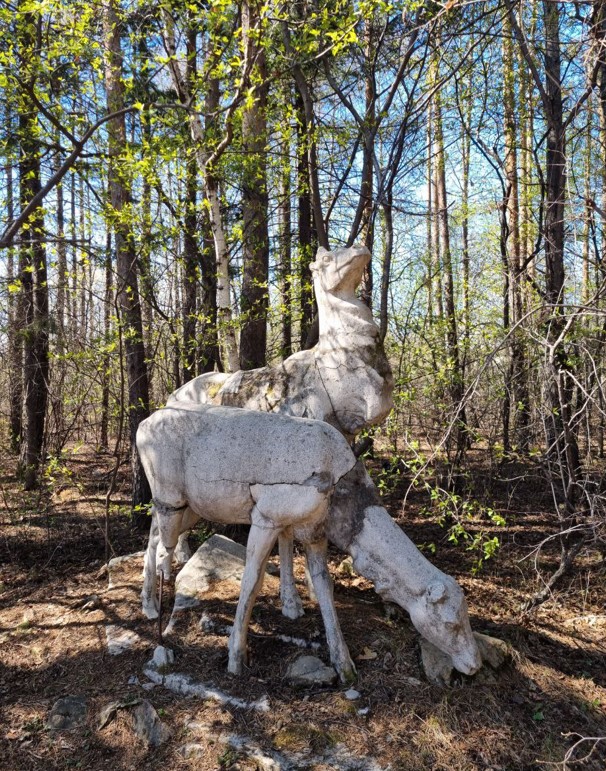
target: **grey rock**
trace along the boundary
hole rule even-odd
[[[105,628],[108,653],[113,656],[117,656],[134,647],[141,639],[137,633],[131,630],[115,625],[107,625]]]
[[[119,583],[118,579],[121,571],[125,566],[130,566],[131,563],[135,564],[141,561],[144,556],[144,551],[134,553],[113,558],[108,562],[107,566],[109,577],[109,588],[114,588]]]
[[[162,722],[152,704],[148,701],[144,700],[133,709],[134,730],[136,734],[147,746],[154,747],[159,746],[165,742],[171,737],[172,733],[168,727]]]
[[[99,722],[98,725],[98,730],[102,730],[110,723],[114,720],[119,710],[131,708],[136,706],[141,703],[139,699],[134,699],[132,700],[122,702],[118,701],[111,702],[101,709],[98,715]]]
[[[507,660],[511,657],[511,652],[507,643],[497,638],[476,632],[474,632],[474,636],[484,663],[488,664],[491,668],[496,670],[503,666]]]
[[[81,696],[68,696],[55,702],[44,727],[51,731],[67,730],[81,725],[85,722],[87,713],[87,703],[85,697]]]
[[[169,648],[160,645],[155,648],[152,659],[149,663],[149,665],[159,670],[165,669],[174,663],[174,652]]]
[[[187,743],[179,748],[178,751],[179,755],[186,759],[199,759],[205,756],[206,751],[204,745],[197,743]]]
[[[236,582],[241,581],[246,559],[246,547],[241,545],[222,535],[215,534],[200,547],[177,575],[175,581],[175,595],[174,612],[196,606],[208,591],[213,583],[220,581],[232,580]]]
[[[288,679],[295,682],[305,684],[324,684],[328,685],[334,683],[336,676],[335,670],[331,667],[327,667],[321,660],[314,656],[305,655],[298,658],[289,666],[286,675]]]
[[[345,698],[352,701],[359,699],[361,695],[357,690],[353,689],[348,689],[344,694]]]

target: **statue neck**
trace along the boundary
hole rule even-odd
[[[364,340],[366,345],[373,345],[378,334],[378,330],[372,316],[372,312],[367,305],[348,292],[341,294],[326,294],[322,296],[318,294],[319,335],[320,345],[324,342],[329,343],[331,348],[334,348],[335,340],[339,340],[349,347],[347,338],[352,335],[356,337],[361,336]]]

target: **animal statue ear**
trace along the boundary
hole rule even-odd
[[[329,253],[329,251],[323,247],[319,246],[316,253],[316,259],[319,260],[325,255]]]
[[[440,602],[445,599],[446,593],[446,587],[444,583],[439,581],[435,581],[429,585],[426,591],[426,595],[429,602],[436,604]]]

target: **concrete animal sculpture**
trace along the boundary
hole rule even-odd
[[[379,339],[379,330],[368,307],[356,297],[355,292],[370,258],[370,252],[362,245],[328,251],[320,248],[311,266],[319,320],[319,342],[313,349],[295,353],[279,365],[230,374],[210,373],[198,376],[171,394],[166,405],[184,402],[211,403],[323,420],[333,425],[351,440],[361,429],[380,423],[393,407],[393,378],[390,366]]]
[[[167,405],[187,403],[211,403],[323,420],[333,425],[351,440],[361,430],[380,423],[393,407],[393,376],[369,307],[356,298],[355,293],[371,255],[366,247],[358,245],[329,251],[319,248],[316,261],[311,264],[319,321],[319,342],[313,349],[297,352],[279,365],[231,374],[211,373],[199,376],[178,389],[169,397]],[[282,582],[281,598],[284,615],[294,619],[304,613],[292,576],[292,542],[281,537],[279,541]],[[178,543],[177,552],[181,562],[189,557],[185,532]]]
[[[470,625],[465,597],[458,584],[428,561],[395,523],[381,503],[380,497],[362,462],[356,461],[348,446],[344,444],[339,448],[347,459],[339,470],[350,467],[338,480],[334,486],[325,525],[328,537],[338,548],[351,554],[356,571],[373,582],[379,595],[406,610],[419,633],[452,659],[454,667],[465,674],[473,674],[481,666],[481,658]],[[170,551],[180,533],[192,527],[205,516],[216,521],[231,521],[213,514],[205,515],[199,506],[186,505],[180,496],[168,506],[163,499],[159,499],[155,481],[152,485],[155,501],[150,538],[145,560],[145,578],[142,596],[144,607],[150,617],[157,617],[155,590],[156,574],[156,549],[160,566],[166,573],[170,570]],[[150,463],[150,479],[155,478],[154,463],[165,470],[163,443],[168,445],[169,437],[163,437],[167,426],[161,426],[162,430],[153,430],[151,439],[141,440],[141,450],[145,468]],[[288,584],[293,571],[282,572],[281,591],[295,591]],[[185,472],[182,468],[171,471],[178,486],[182,486]],[[167,527],[167,520],[171,536],[161,544],[161,526]],[[220,454],[214,462],[213,467],[228,468]],[[201,474],[204,481],[210,473],[205,470],[196,471],[197,465],[188,475]],[[170,412],[168,407],[154,415]],[[330,459],[331,466],[338,460],[335,456]],[[182,409],[195,410],[193,405]],[[224,435],[231,441],[231,432]],[[315,425],[317,421],[303,421]],[[212,438],[212,447],[218,438]],[[238,422],[231,425],[237,430]],[[302,421],[292,421],[298,426]]]
[[[327,535],[332,543],[352,556],[354,570],[374,583],[374,588],[381,597],[397,604],[408,612],[415,627],[422,637],[450,656],[455,669],[469,676],[479,670],[482,662],[476,641],[470,625],[466,601],[462,589],[452,577],[442,572],[426,559],[382,506],[380,497],[362,462],[358,462],[336,485],[327,521]]]
[[[228,671],[239,675],[245,659],[247,631],[254,601],[262,583],[267,560],[279,533],[296,537],[305,547],[309,570],[324,622],[331,661],[343,682],[350,681],[356,673],[338,622],[326,559],[326,515],[335,485],[354,467],[356,460],[344,436],[324,422],[231,408],[195,405],[160,409],[140,424],[137,435],[137,445],[153,495],[152,532],[145,557],[143,599],[144,606],[154,610],[156,571],[169,577],[173,553],[185,523],[190,527],[197,517],[223,523],[250,523],[246,562],[229,648]]]

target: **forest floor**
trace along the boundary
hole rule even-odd
[[[283,766],[308,769],[361,768],[400,771],[432,770],[606,768],[606,570],[599,554],[589,550],[552,598],[530,614],[520,609],[558,562],[557,538],[548,542],[535,560],[531,547],[555,532],[550,492],[529,467],[494,470],[480,453],[471,460],[475,493],[506,518],[507,525],[495,529],[502,547],[476,576],[470,573],[476,555],[447,543],[445,530],[422,513],[423,495],[414,491],[404,500],[406,477],[385,496],[386,507],[415,543],[436,545],[430,560],[457,578],[467,593],[473,629],[507,641],[514,654],[503,669],[474,678],[460,677],[449,689],[429,685],[421,667],[417,635],[408,618],[387,608],[366,580],[338,569],[344,555],[331,553],[336,602],[343,629],[358,670],[358,701],[349,701],[342,686],[300,688],[287,682],[284,671],[302,650],[276,639],[277,633],[322,640],[319,612],[306,598],[306,616],[295,623],[280,615],[275,577],[267,581],[253,614],[249,667],[239,680],[226,674],[227,637],[199,630],[200,609],[187,612],[166,644],[177,653],[173,669],[247,702],[268,698],[269,711],[259,711],[176,694],[160,684],[152,688],[142,672],[157,643],[155,625],[140,614],[141,560],[128,562],[111,590],[104,572],[104,505],[112,459],[81,449],[53,469],[47,488],[25,495],[14,478],[14,458],[0,457],[0,768],[13,771],[60,769],[269,769]],[[99,712],[111,702],[129,703],[148,699],[173,735],[161,748],[148,749],[134,733],[132,711],[126,705],[106,727],[99,728]],[[143,550],[146,538],[132,530],[127,513],[129,488],[122,468],[111,514],[112,556]],[[86,697],[86,722],[72,730],[52,732],[44,727],[54,702],[68,695]],[[231,623],[237,599],[237,588],[213,595],[204,610],[218,625]],[[135,646],[118,656],[108,655],[106,628],[110,623],[136,632]],[[567,752],[582,739],[570,758],[575,761],[594,750],[584,764],[562,764]],[[298,556],[297,570],[304,598],[303,569]],[[485,520],[480,526],[489,534],[492,523]]]

